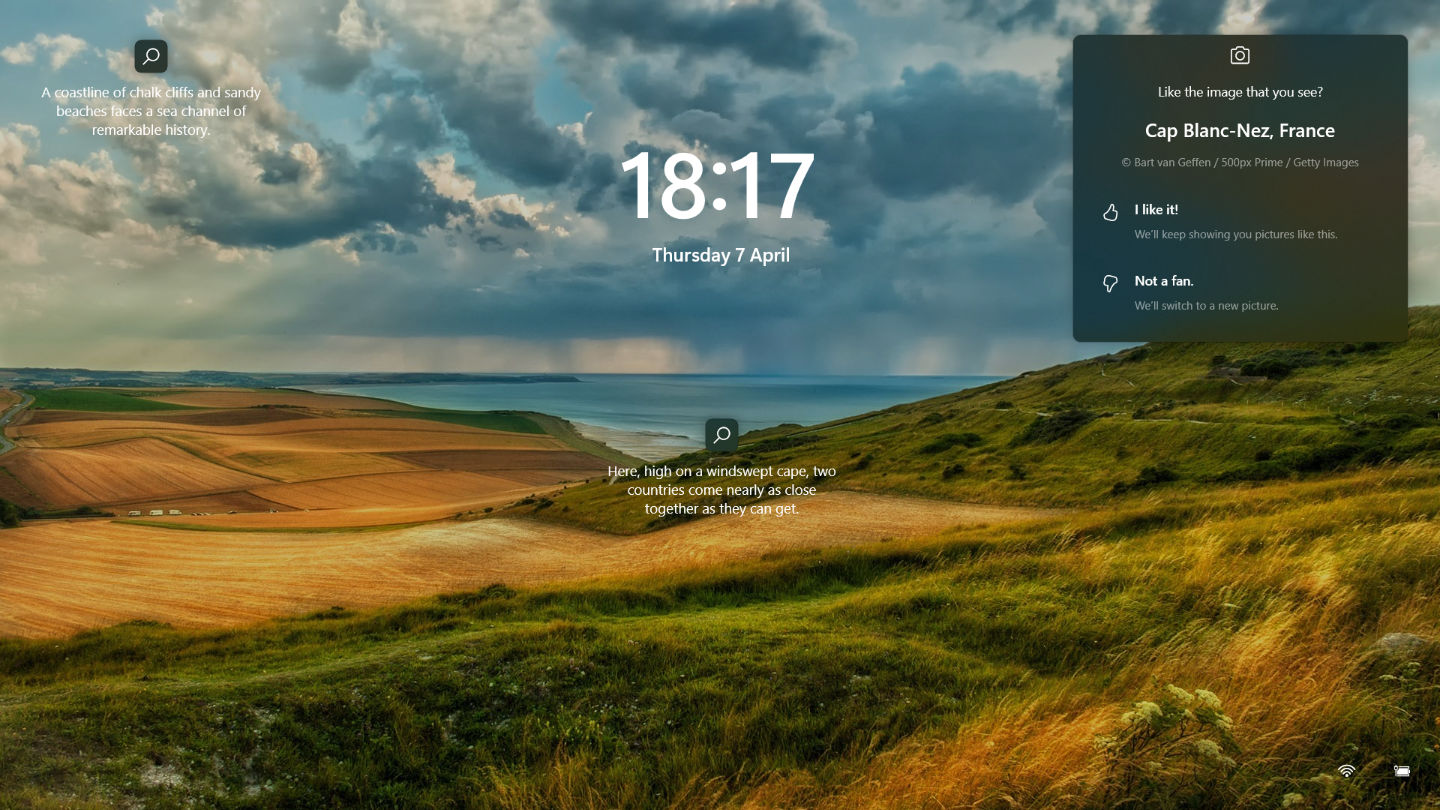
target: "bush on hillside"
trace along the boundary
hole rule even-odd
[[[1167,411],[1175,408],[1177,404],[1175,400],[1171,399],[1167,399],[1160,402],[1154,403],[1137,408],[1132,414],[1132,418],[1137,419],[1143,419],[1152,414]]]
[[[1112,494],[1120,494],[1178,480],[1178,474],[1170,468],[1160,465],[1143,467],[1134,482],[1116,482],[1112,487]]]
[[[518,592],[502,583],[494,583],[477,591],[469,591],[456,593],[442,594],[436,597],[439,602],[446,604],[455,604],[472,607],[486,601],[511,599],[517,596]]]
[[[978,434],[971,432],[957,434],[953,433],[945,434],[928,443],[920,448],[919,452],[926,454],[934,454],[946,451],[956,446],[963,446],[967,448],[973,448],[983,443],[983,438]]]
[[[1015,440],[1014,444],[1053,443],[1069,437],[1090,422],[1097,418],[1097,413],[1077,407],[1071,407],[1048,416],[1042,415],[1036,417]]]
[[[1404,431],[1363,431],[1359,440],[1335,442],[1318,446],[1292,447],[1274,451],[1262,450],[1255,454],[1256,461],[1224,472],[1213,479],[1220,482],[1261,481],[1285,477],[1300,473],[1333,473],[1356,467],[1370,466],[1392,461],[1402,461],[1428,449],[1425,442],[1400,442],[1395,439],[1404,437]]]
[[[1399,413],[1374,418],[1364,419],[1346,424],[1343,428],[1347,433],[1356,436],[1366,436],[1377,432],[1381,432],[1394,434],[1403,433],[1426,426],[1426,419],[1418,414],[1408,413]]]
[[[1248,377],[1263,377],[1274,380],[1284,379],[1297,369],[1318,365],[1325,360],[1317,351],[1293,349],[1278,349],[1265,352],[1252,358],[1239,361],[1240,373]]]
[[[1272,459],[1298,472],[1333,472],[1365,453],[1368,448],[1384,453],[1377,448],[1369,448],[1359,443],[1339,442],[1316,447],[1292,448],[1273,453]]]
[[[9,501],[0,499],[0,528],[12,528],[17,527],[21,524],[22,511],[20,507]]]

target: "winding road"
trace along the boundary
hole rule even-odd
[[[4,430],[9,424],[13,418],[34,402],[34,398],[28,394],[22,392],[20,401],[0,415],[0,456],[15,448],[15,444],[4,435]]]

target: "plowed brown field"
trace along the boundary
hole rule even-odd
[[[27,413],[8,431],[21,448],[0,459],[0,490],[19,502],[45,507],[93,506],[126,512],[181,511],[188,520],[196,512],[264,513],[266,528],[276,525],[271,509],[334,511],[334,524],[314,516],[296,517],[298,527],[373,525],[400,521],[384,510],[404,510],[403,520],[434,520],[479,506],[498,505],[538,490],[603,473],[605,461],[576,451],[554,436],[488,430],[415,417],[366,414],[383,406],[393,411],[414,409],[371,399],[299,392],[224,390],[163,391],[153,398],[206,406],[210,410],[118,413],[55,411]],[[241,525],[243,517],[216,515],[216,520]]]
[[[518,490],[523,484],[502,478],[461,471],[421,470],[412,472],[351,476],[318,481],[255,487],[250,491],[262,498],[299,509],[333,509],[374,506],[378,504],[393,506],[423,506],[429,504],[454,506],[451,511],[457,511],[465,505],[498,493]]]
[[[570,470],[580,474],[600,474],[606,470],[606,465],[597,462],[596,458],[585,453],[575,452],[536,450],[496,450],[483,451],[469,450],[445,450],[391,453],[390,456],[421,466],[438,469],[449,469],[488,472],[543,469],[550,470]]]
[[[178,494],[241,489],[263,483],[263,479],[207,462],[158,439],[149,438],[103,444],[80,448],[41,450],[23,448],[5,456],[5,465],[25,486],[50,504],[64,506],[107,503]]]
[[[832,491],[797,501],[800,513],[782,518],[719,517],[700,520],[647,535],[619,537],[525,520],[501,519],[438,524],[391,531],[317,533],[203,532],[155,528],[100,521],[34,524],[0,534],[0,635],[52,636],[133,619],[149,619],[190,627],[238,625],[263,618],[340,606],[372,607],[436,593],[480,587],[498,581],[514,585],[639,573],[753,557],[775,550],[856,543],[936,532],[955,525],[1026,520],[1052,515],[1044,510],[980,506]]]

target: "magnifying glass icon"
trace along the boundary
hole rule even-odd
[[[136,73],[153,74],[166,72],[168,65],[168,43],[161,39],[141,39],[135,41],[133,52],[133,65]]]
[[[738,447],[738,439],[739,429],[738,422],[732,418],[714,418],[706,421],[704,430],[705,444],[707,450],[713,452],[734,452]]]

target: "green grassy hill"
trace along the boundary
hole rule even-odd
[[[823,485],[1078,506],[1073,512],[1027,524],[965,527],[920,540],[789,554],[707,570],[516,591],[502,585],[361,615],[340,609],[240,630],[189,632],[136,623],[59,641],[0,641],[0,807],[828,808],[1001,807],[1421,807],[1440,783],[1440,483],[1433,411],[1439,371],[1436,310],[1417,309],[1410,343],[1377,347],[1286,347],[1282,357],[1274,347],[1155,346],[1031,374],[989,387],[815,428],[752,433],[738,457],[756,463],[829,463],[842,471]],[[598,524],[628,525],[608,488],[593,486],[564,496],[543,514],[576,520],[593,506]],[[1410,764],[1411,780],[1390,777],[1392,763]],[[1338,777],[1340,762],[1360,769],[1352,779]]]
[[[127,412],[189,410],[187,406],[147,398],[154,392],[95,388],[58,388],[54,389],[33,389],[25,391],[34,397],[33,408],[37,410],[62,410],[104,412]]]
[[[1101,506],[1151,491],[1201,484],[1294,479],[1413,459],[1432,462],[1440,457],[1440,306],[1411,309],[1411,339],[1400,344],[1156,344],[1034,372],[983,387],[812,427],[786,426],[747,434],[733,456],[694,453],[671,460],[676,465],[806,466],[836,469],[837,476],[813,480],[818,487],[900,493],[985,502],[1061,506]],[[667,521],[646,520],[618,485],[595,483],[564,493],[542,516],[627,534],[657,528]]]

